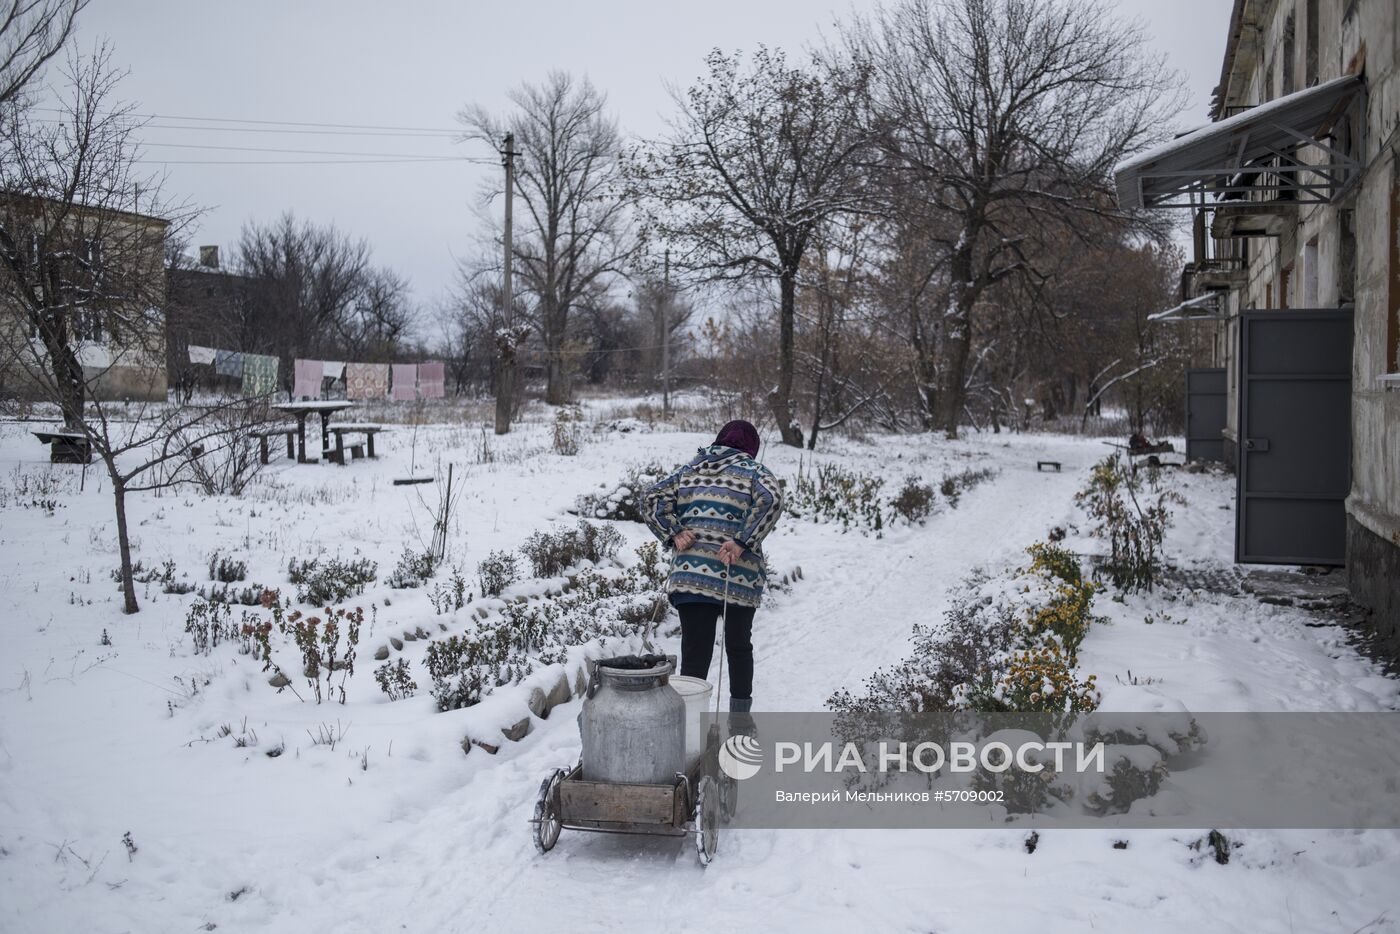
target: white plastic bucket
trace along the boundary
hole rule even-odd
[[[687,765],[692,764],[704,750],[705,738],[709,722],[707,714],[712,708],[713,687],[707,680],[688,676],[674,675],[669,678],[670,685],[684,700],[686,707],[686,757]]]

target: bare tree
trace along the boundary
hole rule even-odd
[[[586,79],[579,81],[564,72],[553,72],[540,84],[523,84],[508,95],[515,109],[502,119],[477,106],[466,107],[459,115],[468,137],[495,145],[507,132],[513,132],[516,149],[515,184],[523,211],[517,210],[512,248],[521,284],[533,307],[529,311],[545,345],[547,382],[546,401],[554,406],[570,400],[565,348],[572,313],[583,297],[624,269],[635,243],[626,224],[628,207],[620,182],[621,138],[615,121],[606,114],[606,97]],[[488,201],[500,193],[499,185],[486,188]]]
[[[236,269],[257,283],[247,296],[241,350],[274,353],[282,358],[284,373],[292,357],[340,350],[338,339],[343,337],[364,294],[370,270],[370,252],[367,242],[344,235],[333,226],[301,221],[288,211],[271,224],[245,224],[239,241]]]
[[[25,87],[65,45],[73,32],[77,17],[90,0],[9,0],[0,5],[0,106],[16,100]]]
[[[0,322],[0,331],[21,357],[21,366],[50,380],[66,426],[76,429],[82,422],[90,381],[83,362],[100,371],[141,370],[151,355],[163,358],[164,250],[167,237],[192,217],[190,209],[162,199],[159,179],[138,173],[135,133],[140,125],[128,107],[113,100],[121,74],[111,69],[109,48],[101,45],[91,56],[71,58],[65,70],[67,85],[56,121],[39,121],[17,100],[0,107],[0,298],[18,317]]]
[[[976,310],[985,292],[1012,275],[1038,275],[1031,258],[1037,239],[1080,235],[1082,219],[1114,214],[1109,178],[1113,166],[1125,155],[1158,139],[1180,102],[1175,76],[1148,49],[1142,28],[1119,20],[1103,0],[904,0],[869,19],[859,19],[846,30],[847,48],[870,65],[875,77],[875,109],[893,191],[918,200],[950,219],[938,262],[946,268],[946,280],[935,317],[935,334],[925,336],[922,352],[938,354],[919,368],[937,382],[925,395],[934,422],[953,438],[963,413]]]
[[[344,316],[336,324],[340,347],[347,358],[366,360],[387,360],[394,356],[408,338],[416,317],[409,300],[409,285],[406,279],[391,269],[381,267],[365,269],[358,294]]]
[[[97,453],[112,484],[125,610],[137,612],[126,496],[191,481],[200,457],[218,458],[229,446],[246,442],[246,427],[261,418],[259,403],[240,400],[196,408],[167,405],[164,346],[165,260],[166,241],[193,217],[190,210],[162,199],[159,179],[137,175],[138,150],[133,135],[139,124],[114,96],[121,75],[110,68],[108,48],[100,46],[91,56],[71,58],[58,121],[39,123],[14,99],[0,108],[0,304],[0,339],[8,346],[30,392],[58,407],[74,445]]]
[[[767,401],[785,443],[800,447],[803,433],[794,412],[794,326],[799,269],[816,229],[830,217],[861,209],[865,199],[860,179],[866,139],[863,130],[864,77],[861,69],[815,59],[803,67],[790,67],[783,52],[759,47],[745,69],[739,57],[714,50],[707,58],[709,75],[676,99],[680,109],[669,138],[643,148],[634,164],[634,178],[649,202],[649,223],[658,237],[674,246],[673,257],[678,267],[712,280],[735,280],[759,274],[776,280],[778,288],[779,374]]]

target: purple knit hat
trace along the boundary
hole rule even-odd
[[[754,425],[746,421],[740,420],[735,420],[727,423],[719,432],[714,443],[741,451],[752,457],[756,457],[760,446],[760,440],[758,432]]]

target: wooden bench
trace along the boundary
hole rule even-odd
[[[362,424],[329,425],[328,431],[335,436],[335,446],[324,452],[324,456],[329,460],[342,466],[346,465],[344,435],[365,435],[365,444],[363,449],[358,445],[352,445],[350,449],[352,460],[367,455],[371,459],[376,458],[375,447],[375,434],[389,430],[382,425]]]
[[[87,464],[92,462],[92,448],[90,439],[84,433],[61,431],[34,431],[34,435],[41,443],[50,445],[50,459],[52,463],[68,463]]]
[[[298,431],[297,426],[278,426],[251,431],[250,436],[259,439],[260,462],[264,465],[268,464],[270,459],[269,442],[270,437],[285,436],[286,451],[288,459],[296,459],[295,443]]]
[[[1056,472],[1061,472],[1062,466],[1061,462],[1046,460],[1037,460],[1036,465],[1037,473],[1047,468],[1052,469]]]

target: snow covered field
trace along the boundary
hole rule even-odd
[[[433,487],[394,487],[393,478],[453,466],[463,491],[449,534],[449,560],[475,588],[476,565],[492,550],[517,548],[532,531],[572,525],[574,499],[642,461],[680,462],[711,437],[700,433],[597,428],[574,458],[552,452],[548,425],[539,414],[502,440],[469,423],[397,428],[379,442],[381,458],[340,467],[275,462],[241,500],[176,491],[129,502],[138,556],[148,570],[173,560],[178,579],[205,585],[211,552],[247,560],[247,581],[287,591],[288,559],[364,556],[379,563],[379,577],[355,603],[370,610],[346,704],[313,704],[270,688],[261,664],[227,644],[197,655],[183,629],[193,595],[162,594],[160,583],[145,585],[138,616],[121,615],[110,494],[98,469],[53,465],[21,424],[0,425],[0,584],[9,597],[0,662],[0,930],[17,932],[290,931],[846,931],[991,932],[1126,931],[1374,932],[1400,929],[1400,832],[1231,832],[1241,844],[1227,866],[1189,847],[1211,828],[1177,832],[1047,831],[1029,854],[1021,830],[816,832],[728,831],[710,868],[697,866],[690,842],[564,833],[553,853],[536,855],[527,824],[541,778],[578,757],[577,700],[540,719],[523,741],[463,756],[461,741],[529,715],[522,690],[507,689],[474,708],[439,714],[427,693],[390,703],[373,683],[371,653],[391,635],[465,625],[478,604],[438,614],[430,587],[395,591],[384,582],[405,548],[427,544]],[[1013,565],[1054,526],[1084,526],[1072,497],[1107,448],[1096,438],[984,434],[953,443],[925,436],[830,440],[816,458],[899,480],[991,467],[997,475],[918,526],[891,526],[880,539],[786,517],[765,546],[779,573],[801,566],[804,578],[766,603],[755,623],[757,709],[810,710],[905,653],[912,624],[938,620],[949,588],[974,568]],[[1194,711],[1400,709],[1400,687],[1347,645],[1344,633],[1293,609],[1207,593],[1174,600],[1161,592],[1095,605],[1113,623],[1092,628],[1079,657],[1104,690],[1103,709],[1137,709],[1153,696],[1178,700]],[[1170,480],[1187,501],[1167,539],[1172,563],[1207,570],[1230,562],[1232,481],[1216,474],[1181,474]],[[764,461],[789,480],[812,455],[772,446]],[[639,524],[620,523],[624,558],[649,537]],[[422,685],[420,644],[402,648]],[[1062,461],[1063,472],[1036,472],[1036,460]],[[507,594],[542,595],[543,585],[521,585]],[[344,733],[333,748],[312,736]]]

